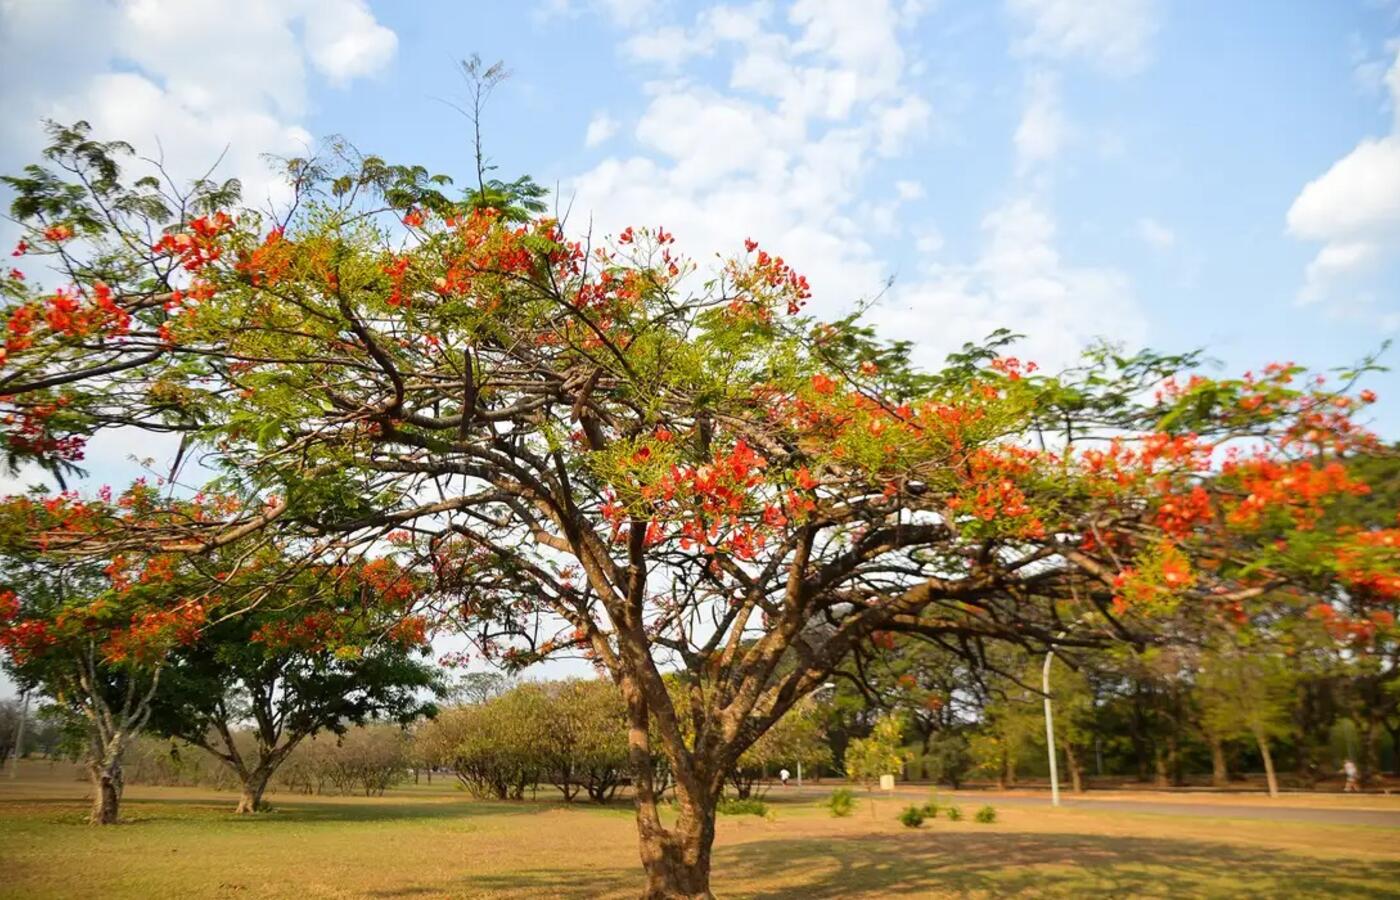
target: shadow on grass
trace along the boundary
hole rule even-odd
[[[1109,896],[1375,896],[1394,892],[1400,883],[1400,862],[1317,859],[1273,850],[1169,839],[1108,837],[1082,834],[974,833],[939,833],[931,830],[918,833],[829,840],[772,840],[721,848],[714,859],[717,879],[753,898],[836,897],[858,890],[885,896],[923,894],[931,891],[1005,893],[1025,892]],[[785,887],[751,893],[741,888],[781,872]]]
[[[314,798],[297,795],[274,795],[269,798],[269,810],[250,816],[236,815],[237,795],[231,793],[226,801],[222,798],[154,797],[126,798],[121,805],[122,824],[136,825],[166,822],[219,819],[249,825],[283,823],[322,823],[385,822],[398,820],[467,819],[486,817],[533,815],[564,807],[560,803],[475,801],[465,797],[418,801],[406,801],[400,798],[327,797]],[[71,796],[0,799],[0,818],[31,814],[38,810],[54,813],[53,820],[85,824],[92,801]]]
[[[618,867],[583,870],[565,868],[517,872],[504,875],[467,876],[452,884],[433,884],[407,885],[389,890],[368,892],[367,896],[378,898],[450,897],[471,897],[480,895],[520,897],[585,898],[616,896],[635,897],[642,887],[642,874],[639,861],[636,867]]]
[[[1303,896],[1358,897],[1400,896],[1400,862],[1319,859],[1276,851],[1170,839],[1118,838],[1078,834],[1052,835],[1020,833],[941,833],[929,832],[815,840],[762,840],[717,848],[714,859],[714,888],[722,896],[776,900],[788,898],[925,896],[935,894],[1170,897],[1193,896]],[[641,887],[640,868],[616,868],[585,871],[563,868],[473,877],[452,886],[411,886],[375,896],[427,896],[450,892],[562,897],[632,894]]]

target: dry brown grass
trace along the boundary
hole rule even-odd
[[[128,789],[125,825],[99,829],[83,825],[85,784],[32,763],[17,782],[0,776],[0,897],[628,897],[639,887],[633,822],[628,807],[567,807],[554,803],[473,803],[447,785],[405,787],[379,799],[274,795],[275,811],[249,820],[232,817],[233,796],[200,790],[134,786]],[[1384,896],[1400,887],[1400,829],[1126,814],[1097,809],[1000,808],[996,825],[937,820],[911,831],[894,821],[900,802],[863,800],[854,817],[835,820],[813,802],[776,802],[774,819],[721,818],[715,858],[715,891],[727,897],[997,896],[1021,892],[1043,896]]]

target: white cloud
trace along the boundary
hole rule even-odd
[[[1175,232],[1167,226],[1150,217],[1143,217],[1138,220],[1138,232],[1141,239],[1155,249],[1162,250],[1170,249],[1175,245],[1176,237]]]
[[[856,4],[838,0],[799,0],[781,11],[766,3],[708,8],[683,25],[664,23],[645,25],[622,39],[624,56],[662,79],[644,83],[649,100],[635,127],[636,155],[606,159],[571,182],[576,222],[591,221],[600,232],[615,232],[627,225],[662,224],[705,263],[711,253],[737,250],[750,235],[788,260],[814,284],[814,308],[829,313],[882,290],[886,271],[867,235],[894,226],[893,212],[910,188],[896,188],[896,200],[868,203],[862,186],[878,157],[900,155],[928,128],[933,107],[914,91],[901,35],[914,13],[883,2]],[[688,68],[698,56],[721,73],[718,79]]]
[[[1061,110],[1058,78],[1053,72],[1038,70],[1029,74],[1027,80],[1027,103],[1014,137],[1018,172],[1024,174],[1039,164],[1051,161],[1059,152],[1067,136],[1068,128]]]
[[[1151,40],[1159,26],[1156,0],[1007,0],[1007,7],[1020,32],[1014,46],[1021,53],[1055,60],[1082,59],[1108,72],[1126,74],[1140,70],[1150,60]]]
[[[925,190],[922,184],[916,181],[910,180],[901,180],[896,182],[895,186],[897,195],[900,200],[908,201],[920,199],[925,196]]]
[[[589,148],[595,147],[609,140],[618,130],[618,122],[605,112],[599,112],[593,116],[587,127],[585,138],[585,146]]]
[[[1053,364],[1071,360],[1095,336],[1139,343],[1146,329],[1126,278],[1113,269],[1072,264],[1061,257],[1052,215],[1031,195],[1007,202],[984,218],[985,246],[971,262],[946,262],[944,239],[932,222],[904,223],[925,190],[916,179],[895,180],[892,193],[873,200],[869,181],[879,156],[903,154],[930,125],[934,106],[918,92],[903,34],[908,15],[887,4],[801,0],[785,11],[762,4],[703,11],[686,28],[662,23],[624,39],[625,53],[634,63],[661,71],[663,80],[647,83],[648,103],[636,126],[637,155],[608,158],[573,181],[575,215],[607,233],[630,224],[662,224],[692,251],[727,253],[750,235],[791,262],[814,286],[813,312],[830,316],[884,291],[891,270],[875,237],[913,243],[920,268],[886,292],[871,315],[887,336],[916,340],[923,361],[936,365],[946,352],[1003,326],[1030,334],[1024,353]],[[1059,112],[1056,75],[1048,71],[1027,78],[1029,123],[1017,134],[1026,164],[1054,159],[1068,131]],[[720,63],[719,80],[708,76]]]
[[[931,263],[916,282],[896,287],[873,313],[889,332],[915,342],[920,361],[932,366],[967,340],[978,340],[1002,326],[1027,336],[1015,354],[1052,368],[1072,362],[1087,343],[1102,337],[1131,346],[1141,344],[1147,328],[1126,276],[1114,269],[1067,264],[1056,246],[1055,221],[1035,198],[1021,196],[990,212],[981,223],[985,242],[976,260],[965,264]]]
[[[66,123],[81,118],[91,122],[97,137],[126,139],[147,155],[160,153],[173,174],[190,177],[201,174],[223,154],[219,177],[237,176],[245,182],[245,199],[256,204],[279,189],[259,155],[304,153],[311,140],[302,123],[306,115],[308,67],[338,86],[381,69],[392,59],[398,41],[392,31],[377,23],[364,0],[248,0],[236,4],[215,0],[126,0],[110,3],[97,0],[0,0],[0,58],[6,59],[6,78],[0,85],[0,105],[7,113],[0,123],[0,168],[9,171],[34,159],[44,140],[39,121],[47,116]]]
[[[1302,303],[1336,299],[1370,272],[1400,261],[1400,47],[1385,77],[1396,113],[1390,134],[1380,138],[1366,138],[1321,175],[1305,185],[1288,210],[1286,220],[1288,232],[1298,239],[1321,242],[1323,246],[1307,267],[1299,298]]]
[[[335,84],[343,85],[355,78],[372,74],[384,68],[394,56],[397,48],[397,37],[393,31],[379,24],[362,0],[314,0],[305,14],[305,41],[312,63]]]

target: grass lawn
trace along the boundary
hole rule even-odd
[[[0,897],[485,897],[634,896],[640,885],[633,821],[627,805],[599,808],[581,804],[472,802],[448,785],[405,787],[381,798],[270,796],[275,811],[253,818],[233,817],[234,795],[192,789],[131,786],[124,804],[125,824],[102,829],[84,825],[86,787],[66,768],[31,762],[16,781],[0,775]],[[775,803],[773,820],[721,817],[716,848],[714,888],[722,897],[783,897],[996,896],[1021,891],[1041,896],[1400,896],[1400,829],[1119,813],[1094,809],[1001,808],[995,825],[972,823],[973,804],[963,802],[964,822],[934,821],[915,831],[895,822],[900,803],[863,799],[852,817],[837,820],[811,801]]]

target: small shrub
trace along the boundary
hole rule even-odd
[[[845,788],[839,788],[833,792],[827,803],[832,815],[838,817],[845,817],[851,815],[856,804],[855,794],[852,790]]]
[[[922,825],[924,821],[924,815],[920,807],[911,805],[903,810],[897,818],[905,827],[916,828]]]
[[[931,819],[936,818],[940,808],[936,801],[929,801],[920,806],[920,810],[925,817]]]
[[[961,808],[955,805],[951,805],[947,807],[946,812],[947,818],[951,821],[960,821],[962,818]]]
[[[768,805],[762,801],[754,798],[739,799],[726,797],[720,800],[717,807],[717,813],[727,815],[752,815],[766,818],[769,812]]]
[[[975,820],[980,823],[995,823],[997,815],[996,810],[991,805],[985,805],[978,810],[975,815]]]

